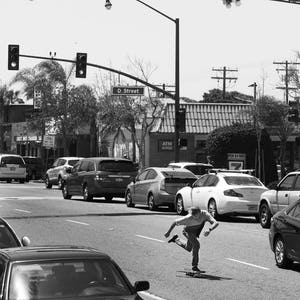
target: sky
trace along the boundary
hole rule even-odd
[[[86,52],[88,56],[87,62],[109,67],[129,73],[132,60],[137,59],[147,65],[151,65],[152,72],[149,82],[156,85],[164,84],[175,85],[175,23],[135,0],[111,0],[112,8],[108,11],[104,6],[106,0],[0,0],[1,16],[0,20],[1,32],[0,55],[0,84],[8,84],[17,71],[7,71],[8,44],[19,44],[21,54],[50,57],[50,52],[56,52],[56,58],[75,59],[77,52]],[[180,23],[180,96],[202,101],[203,93],[215,88],[222,88],[222,82],[212,78],[223,74],[212,70],[225,68],[237,70],[237,72],[227,72],[228,77],[237,77],[236,82],[227,80],[226,90],[253,95],[253,88],[248,86],[256,82],[260,91],[284,101],[284,92],[276,87],[281,86],[280,77],[284,72],[275,70],[285,66],[275,65],[274,62],[296,62],[296,52],[300,50],[300,39],[298,32],[300,21],[300,5],[290,4],[267,0],[241,0],[241,6],[234,5],[229,9],[224,6],[222,0],[143,0],[148,4],[174,19],[179,17]],[[86,79],[74,79],[74,84],[95,84],[100,71],[96,68],[88,67]],[[20,69],[35,66],[40,60],[20,57]],[[122,81],[129,85],[135,85],[134,81],[122,77]],[[101,70],[101,76],[107,76],[107,71]],[[66,69],[70,68],[70,64],[61,63]]]

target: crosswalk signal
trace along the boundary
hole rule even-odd
[[[8,70],[19,70],[19,45],[8,45]]]
[[[87,54],[88,53],[77,53],[76,60],[76,77],[79,78],[86,78]]]
[[[186,109],[182,108],[180,108],[176,113],[176,127],[177,127],[179,132],[185,132],[186,130],[185,122],[186,120]]]

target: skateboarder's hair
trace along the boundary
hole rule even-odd
[[[201,209],[198,207],[191,207],[190,210],[191,215],[195,216],[197,214],[201,212]]]

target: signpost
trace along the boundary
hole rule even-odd
[[[139,96],[144,95],[144,87],[132,86],[113,86],[112,89],[112,95],[120,95],[135,96]]]
[[[55,136],[53,135],[44,135],[43,140],[43,145],[44,147],[49,149],[50,148],[55,148]]]

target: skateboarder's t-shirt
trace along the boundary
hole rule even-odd
[[[214,218],[205,210],[201,210],[200,214],[196,216],[191,216],[193,215],[189,214],[188,215],[176,220],[176,225],[184,225],[186,230],[187,229],[190,227],[204,225],[206,221],[207,221],[212,224],[215,222]]]

